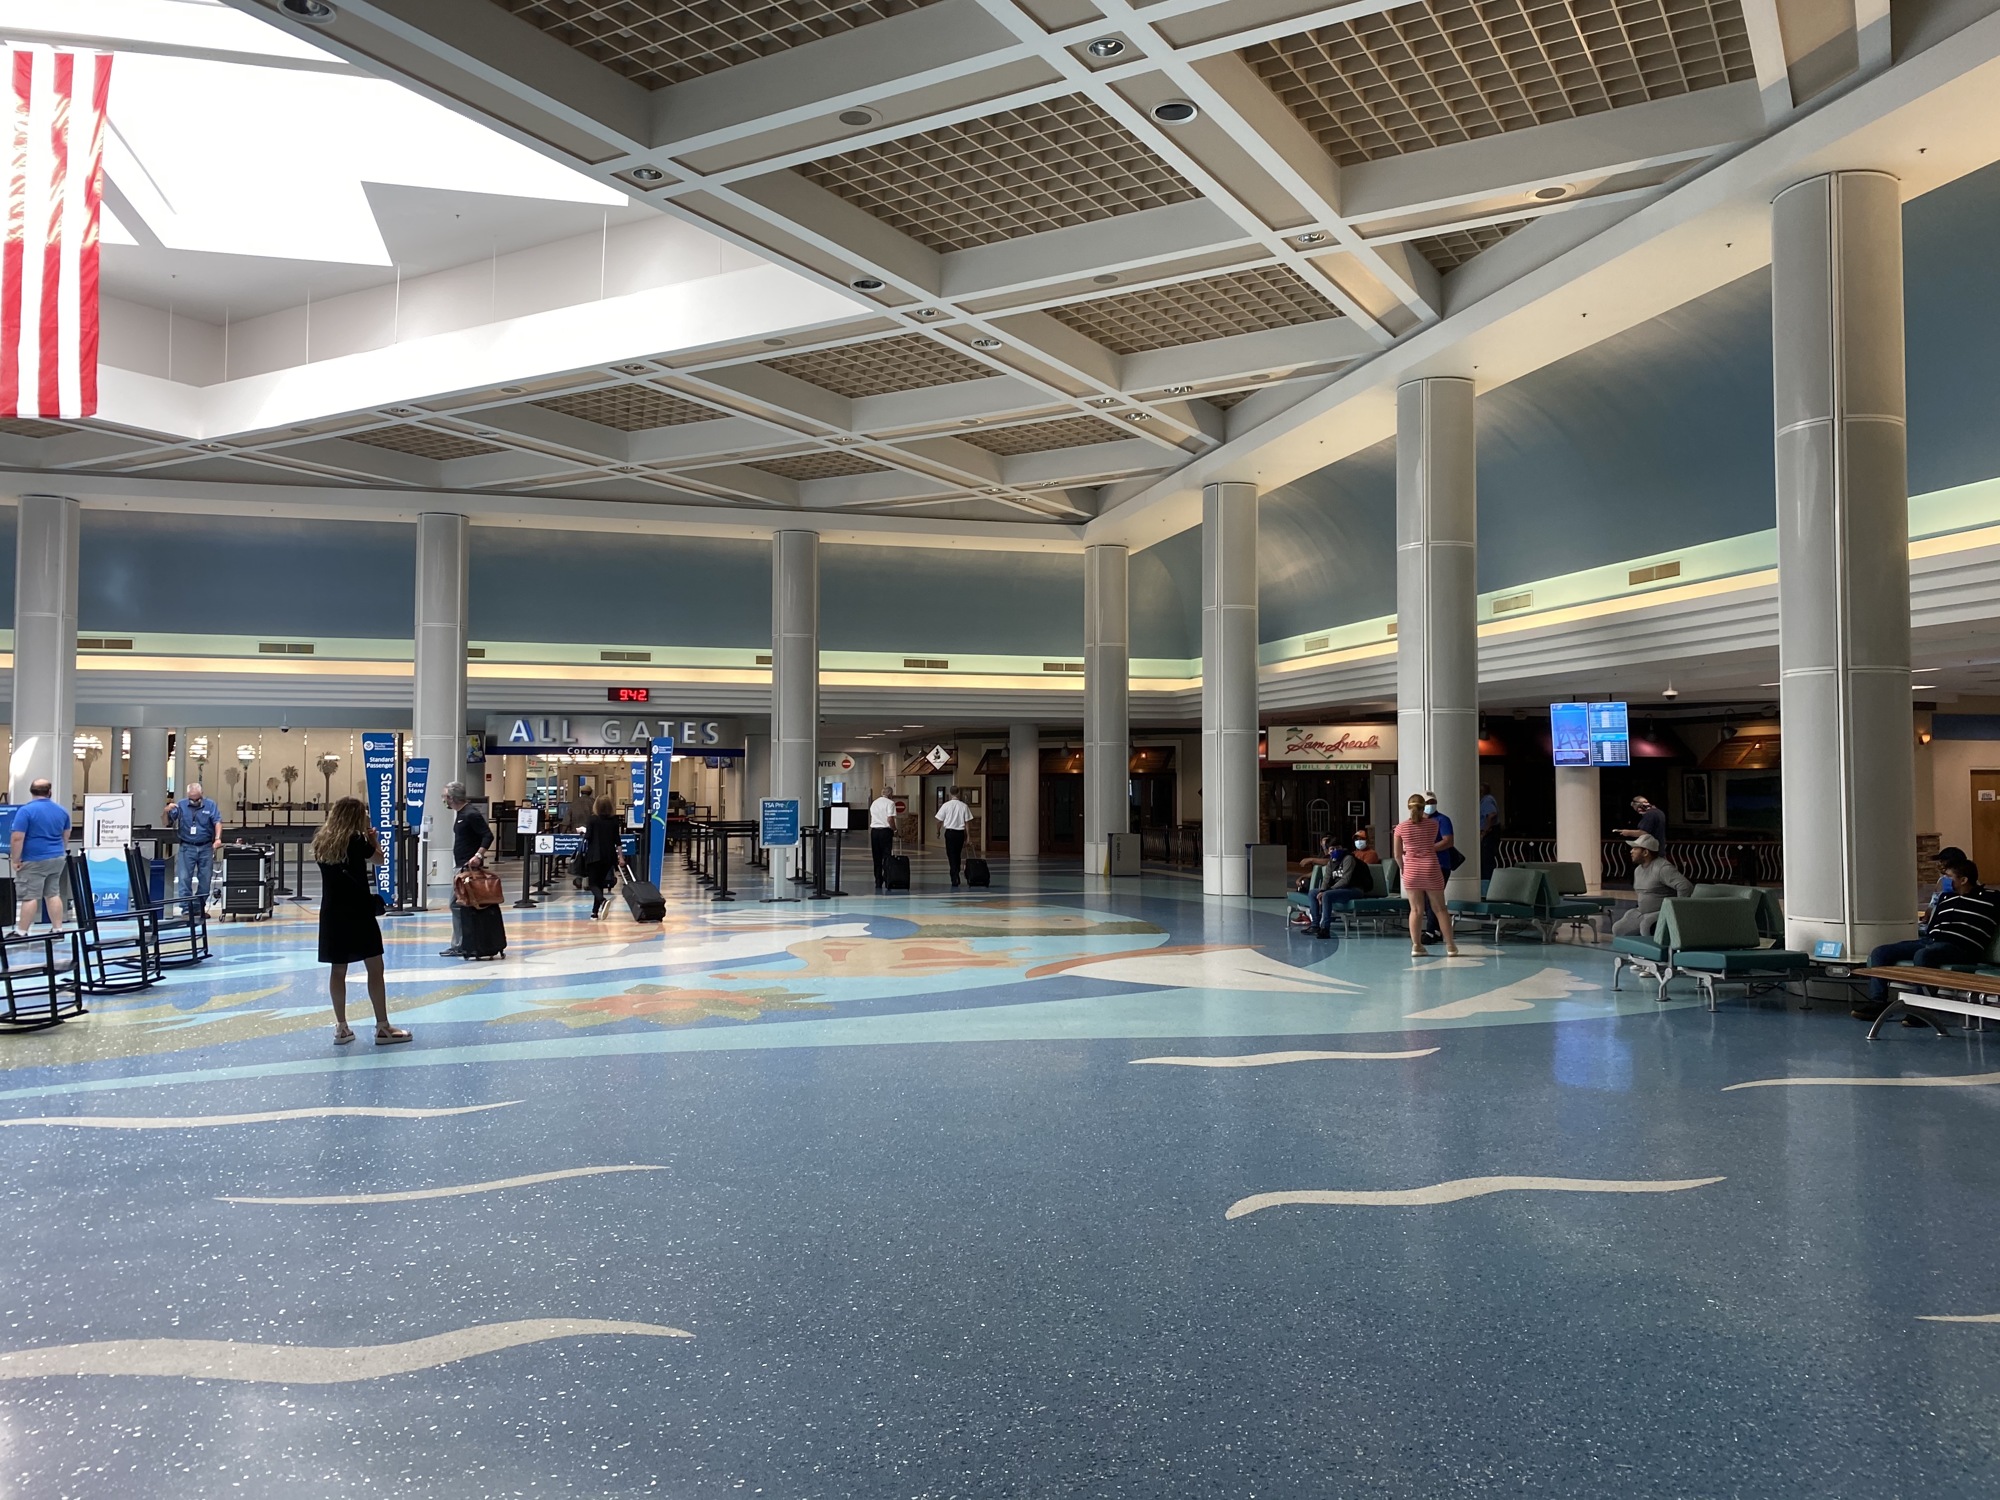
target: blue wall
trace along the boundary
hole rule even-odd
[[[1331,625],[1395,612],[1395,446],[1392,438],[1271,493],[1261,501],[1259,516],[1260,639],[1271,641],[1323,629]]]
[[[821,548],[821,646],[827,650],[1013,654],[1077,657],[1082,651],[1082,559],[1080,555],[827,544]],[[768,637],[768,611],[762,634]]]
[[[1136,658],[1188,659],[1200,656],[1201,545],[1199,528],[1193,528],[1133,556],[1130,563],[1129,600],[1131,655]]]
[[[316,521],[86,510],[82,515],[78,620],[82,631],[258,635],[277,638],[324,636],[410,639],[414,608],[414,526],[406,524]],[[9,511],[7,545],[12,553],[15,518]],[[7,568],[10,617],[13,568]]]
[[[470,633],[473,639],[580,644],[615,643],[765,649],[770,640],[770,543],[751,539],[668,537],[481,527],[471,531],[470,586]]]

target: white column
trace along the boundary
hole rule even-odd
[[[758,808],[760,801],[771,796],[771,773],[772,741],[769,732],[746,733],[744,766],[746,807],[745,817],[755,818],[759,816]]]
[[[1129,549],[1120,545],[1096,545],[1085,548],[1084,871],[1100,877],[1109,871],[1109,835],[1130,831],[1129,637]]]
[[[81,508],[71,497],[26,494],[19,499],[15,597],[10,786],[14,801],[26,802],[32,781],[45,777],[52,781],[54,801],[69,807],[74,770],[76,627]]]
[[[1555,769],[1556,860],[1581,864],[1588,892],[1593,895],[1601,893],[1603,834],[1600,794],[1600,769],[1593,767],[1581,768],[1565,767]]]
[[[168,728],[161,726],[141,726],[132,730],[131,790],[133,801],[133,821],[136,826],[159,826],[167,799]]]
[[[1008,856],[1010,863],[1035,862],[1039,857],[1040,769],[1040,736],[1038,726],[1032,723],[1016,723],[1010,726],[1009,749],[1009,839]]]
[[[818,533],[809,531],[779,531],[773,536],[771,749],[771,797],[799,800],[802,824],[810,824],[816,816],[819,644]]]
[[[192,776],[191,767],[191,746],[194,732],[184,726],[173,731],[174,743],[172,762],[172,784],[169,793],[175,797],[184,796]],[[219,808],[222,804],[222,793],[226,788],[205,788],[205,792],[217,802]]]
[[[1786,746],[1782,769],[1787,947],[1809,950],[1816,941],[1836,940],[1850,957],[1913,933],[1916,871],[1910,786],[1913,780],[1901,209],[1897,179],[1878,172],[1839,172],[1801,182],[1777,196],[1773,210],[1773,314],[1781,704]]]
[[[1397,498],[1398,708],[1400,790],[1404,798],[1419,791],[1435,792],[1466,858],[1447,885],[1450,898],[1478,898],[1477,620],[1474,387],[1466,378],[1428,378],[1406,383],[1398,389]],[[1390,831],[1377,829],[1386,846]]]
[[[1248,887],[1247,846],[1259,840],[1258,773],[1258,642],[1257,489],[1248,483],[1215,483],[1204,488],[1202,536],[1202,665],[1203,889],[1206,894],[1246,895]]]
[[[457,513],[423,513],[417,519],[415,642],[412,755],[429,759],[429,776],[423,820],[431,829],[427,881],[433,891],[448,890],[454,877],[450,832],[453,815],[442,800],[444,785],[463,778],[467,708],[466,656],[468,592],[469,521]]]

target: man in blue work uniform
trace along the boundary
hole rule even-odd
[[[215,856],[222,846],[223,838],[219,806],[204,796],[201,782],[189,784],[187,796],[168,805],[165,814],[165,824],[176,830],[178,835],[176,893],[184,911],[191,915],[206,905],[211,889]]]

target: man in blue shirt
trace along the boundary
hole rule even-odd
[[[1482,879],[1490,879],[1496,867],[1500,825],[1499,806],[1488,784],[1482,782],[1479,806],[1480,872]]]
[[[31,800],[16,812],[10,840],[10,853],[18,903],[15,935],[26,936],[35,924],[38,906],[46,905],[52,932],[62,932],[64,916],[63,896],[66,867],[66,841],[71,822],[68,809],[52,801],[52,783],[44,777],[31,783]]]
[[[222,827],[219,808],[213,801],[205,798],[202,783],[189,784],[186,797],[168,805],[165,814],[165,824],[175,829],[178,835],[176,893],[184,911],[191,916],[207,903],[211,888],[215,856],[222,846]]]

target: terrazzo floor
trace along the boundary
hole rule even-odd
[[[10,1497],[751,1495],[896,1500],[1003,1497],[1990,1496],[2000,1491],[2000,1259],[1994,1249],[2000,1031],[1937,1039],[1899,1027],[1871,1046],[1841,1002],[1744,1005],[1612,990],[1606,952],[1527,939],[1414,962],[1399,935],[1317,943],[1266,902],[1210,901],[1172,874],[1101,884],[1051,870],[956,894],[922,861],[913,894],[792,904],[715,903],[676,875],[663,927],[590,921],[566,885],[536,912],[508,911],[510,956],[493,964],[443,960],[444,915],[389,918],[392,1007],[414,1045],[333,1047],[308,905],[218,931],[216,959],[50,1032],[0,1037],[0,1494]]]

